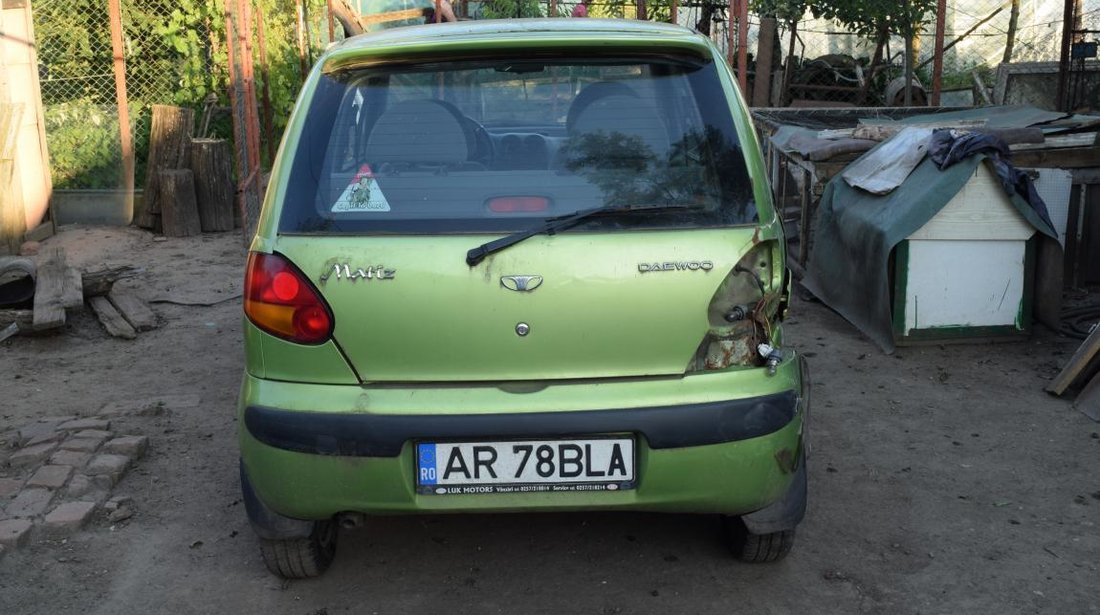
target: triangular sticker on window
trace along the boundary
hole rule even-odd
[[[331,213],[364,212],[388,212],[391,208],[369,166],[364,163],[352,181],[333,205],[331,209]]]

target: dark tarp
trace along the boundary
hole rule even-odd
[[[888,194],[879,196],[851,187],[839,175],[829,183],[820,202],[815,225],[814,244],[803,285],[866,334],[887,353],[894,350],[888,264],[889,255],[895,246],[919,229],[940,211],[971,178],[978,165],[986,162],[985,154],[976,154],[941,171],[931,158],[926,158],[899,187]],[[1023,217],[1039,231],[1056,240],[1055,233],[1025,200],[1012,193],[1009,199]]]

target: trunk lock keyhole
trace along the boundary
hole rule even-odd
[[[530,327],[527,323],[521,322],[516,325],[515,330],[518,335],[522,337],[527,335],[530,331]]]

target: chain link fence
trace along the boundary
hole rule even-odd
[[[47,137],[55,188],[119,188],[122,170],[110,24],[106,0],[34,0],[34,14]],[[229,75],[223,0],[120,0],[123,51],[138,187],[144,182],[152,104],[170,104],[194,108],[202,136],[232,138],[228,91]],[[880,67],[870,71],[876,43],[808,14],[793,29],[780,21],[773,53],[772,104],[824,105],[837,103],[869,105],[896,104],[903,73],[904,41],[891,36],[882,49]],[[1012,0],[950,0],[945,24],[944,105],[983,101],[974,87],[974,73],[992,89],[996,80],[995,69],[1007,56],[1014,62],[1058,61],[1062,26],[1061,3],[1021,0],[1008,54]],[[265,34],[262,46],[256,31],[253,42],[264,151],[268,163],[302,81],[304,71],[331,42],[326,0],[250,0],[257,30],[261,24]],[[539,0],[532,4],[516,0],[512,6],[524,16],[571,16],[581,11],[589,17],[637,18],[637,4],[619,0],[561,1]],[[674,20],[681,25],[708,33],[722,53],[730,54],[728,2],[679,1]],[[931,16],[916,45],[918,80],[929,90],[935,21]],[[1081,0],[1080,30],[1084,41],[1094,40],[1100,27],[1100,0]],[[472,19],[495,16],[490,2],[455,0],[459,17]],[[760,17],[751,14],[747,27],[750,84],[754,81]],[[672,22],[671,0],[647,2],[647,18]],[[1083,70],[1098,64],[1092,57],[1077,63]],[[1090,97],[1088,81],[1076,96]],[[956,88],[963,96],[951,99]]]
[[[34,25],[38,47],[39,69],[45,128],[50,156],[53,181],[56,188],[118,188],[122,169],[110,26],[106,4],[89,0],[40,0],[34,4]]]
[[[33,7],[47,139],[54,182],[56,189],[111,189],[121,187],[122,164],[110,18],[107,0],[35,0]],[[229,73],[223,0],[120,0],[122,44],[137,188],[142,188],[146,174],[152,105],[161,104],[191,107],[197,116],[196,136],[233,138],[228,91]],[[273,151],[308,67],[330,42],[326,0],[253,0],[254,22],[264,24],[264,44],[261,48],[258,31],[252,32],[257,83],[264,118],[262,136],[268,152]]]

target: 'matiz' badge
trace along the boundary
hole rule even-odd
[[[390,206],[382,191],[369,166],[364,163],[352,181],[333,205],[331,209],[332,213],[361,212],[390,212]]]

